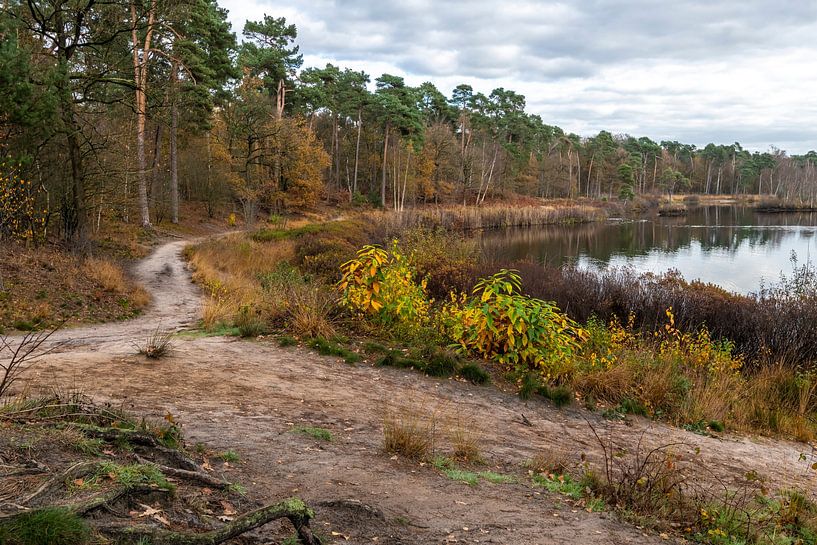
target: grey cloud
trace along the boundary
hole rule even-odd
[[[817,135],[809,126],[817,126],[817,112],[806,110],[789,120],[778,103],[766,106],[757,92],[736,79],[708,84],[721,71],[739,68],[756,75],[761,68],[754,64],[759,55],[778,60],[781,66],[788,63],[793,48],[815,48],[812,43],[817,30],[817,2],[797,0],[676,0],[668,3],[651,0],[590,0],[497,2],[486,0],[445,1],[411,0],[396,2],[343,0],[254,0],[261,10],[254,17],[296,13],[288,18],[299,27],[299,44],[309,56],[340,64],[391,66],[408,77],[499,86],[519,90],[528,97],[529,111],[541,114],[547,123],[595,128],[703,143],[709,141],[798,142],[794,149],[803,150],[815,146]],[[626,85],[629,72],[643,76],[636,92]],[[798,81],[779,81],[781,96]],[[227,8],[241,0],[221,0]],[[813,71],[811,63],[802,67],[804,75]],[[782,128],[767,120],[793,124]],[[743,127],[734,118],[747,118]]]

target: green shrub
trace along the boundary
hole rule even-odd
[[[721,433],[725,431],[725,427],[723,423],[720,421],[716,420],[713,420],[709,421],[708,426],[712,431],[716,432]]]
[[[640,400],[628,397],[621,400],[619,406],[619,410],[623,413],[628,414],[632,414],[642,416],[648,416],[649,413],[647,409],[644,405]]]
[[[573,392],[567,387],[563,385],[550,387],[545,386],[540,393],[547,399],[551,401],[556,407],[563,407],[570,404],[573,398]]]
[[[298,343],[297,339],[290,335],[281,335],[277,338],[279,347],[285,347],[296,346]]]
[[[350,364],[359,362],[362,359],[360,355],[333,342],[321,337],[309,339],[306,343],[310,348],[314,349],[320,354],[326,356],[335,356],[343,358],[345,362]]]
[[[262,335],[266,332],[266,325],[256,309],[248,305],[242,305],[239,309],[234,318],[234,326],[238,328],[239,333],[241,337],[255,337]]]
[[[425,371],[425,363],[419,360],[405,357],[402,353],[396,350],[391,350],[375,362],[375,366],[382,367],[411,368],[421,371]]]
[[[521,399],[526,401],[530,399],[535,393],[539,393],[542,387],[537,376],[532,373],[527,373],[522,376],[518,394]]]
[[[437,347],[430,346],[422,350],[420,357],[425,363],[425,373],[430,376],[437,377],[450,377],[457,373],[459,362],[457,355],[448,350]]]
[[[463,378],[474,384],[483,385],[490,382],[491,378],[488,372],[484,370],[481,366],[473,362],[469,362],[460,367],[458,374]]]
[[[402,328],[402,332],[416,331],[429,323],[431,304],[425,292],[425,281],[416,282],[416,275],[411,267],[409,257],[402,254],[395,243],[389,251],[373,245],[366,246],[358,252],[356,258],[348,261],[341,266],[342,277],[338,286],[341,292],[341,300],[343,305],[353,312],[389,330]]]
[[[85,521],[77,515],[64,508],[44,508],[25,512],[0,523],[0,544],[5,545],[84,545],[91,542],[91,532]]]
[[[382,344],[374,342],[368,341],[363,343],[363,350],[370,354],[376,354],[378,353],[383,354],[387,353],[391,350]]]

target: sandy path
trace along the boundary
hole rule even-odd
[[[187,263],[183,260],[182,251],[192,241],[180,240],[163,244],[147,257],[136,265],[132,272],[136,281],[144,286],[152,296],[152,303],[148,310],[138,318],[124,322],[115,322],[62,330],[52,335],[50,341],[66,344],[59,351],[88,347],[109,351],[114,350],[118,352],[131,350],[133,341],[144,338],[156,330],[157,326],[166,330],[177,331],[195,326],[200,313],[202,296],[197,286],[191,282]]]
[[[387,408],[411,402],[471,420],[482,430],[484,457],[500,471],[525,476],[520,465],[543,449],[557,449],[598,460],[599,451],[585,417],[604,434],[611,433],[620,444],[635,445],[642,436],[646,446],[682,441],[688,454],[699,448],[704,463],[725,480],[754,468],[774,486],[795,486],[815,490],[815,476],[799,458],[809,448],[795,443],[732,437],[721,439],[703,437],[642,419],[626,423],[604,421],[600,416],[573,408],[559,411],[540,401],[526,404],[513,395],[452,380],[431,379],[414,372],[349,365],[299,348],[282,349],[270,343],[223,338],[178,339],[172,356],[155,363],[133,355],[132,339],[150,332],[160,318],[164,327],[183,327],[195,319],[201,301],[180,257],[184,242],[174,242],[160,248],[141,265],[138,275],[153,294],[158,307],[134,322],[67,331],[72,345],[48,357],[27,375],[32,384],[75,389],[158,416],[171,413],[181,422],[190,443],[201,441],[219,450],[233,449],[243,457],[230,478],[245,483],[254,496],[270,498],[299,494],[318,506],[318,528],[349,537],[348,543],[428,543],[455,542],[514,543],[664,543],[604,514],[589,514],[554,496],[522,484],[496,485],[485,482],[473,487],[449,480],[431,468],[385,455],[382,451],[382,417]],[[319,426],[332,430],[336,440],[326,444],[289,432],[293,425]],[[381,517],[337,501],[355,499],[380,511]],[[530,428],[519,421],[521,412],[534,424]]]

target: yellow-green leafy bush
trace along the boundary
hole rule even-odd
[[[410,265],[409,257],[400,252],[395,243],[389,251],[374,245],[366,246],[358,252],[357,257],[341,265],[342,278],[338,286],[341,292],[341,301],[348,309],[381,325],[394,326],[410,324],[420,326],[428,323],[431,303],[426,294],[425,280],[417,281]]]
[[[586,334],[579,326],[551,303],[521,294],[521,279],[516,271],[503,270],[478,282],[474,288],[471,299],[452,297],[451,302],[441,311],[441,320],[448,335],[462,350],[499,363],[519,371],[536,371],[547,379],[557,379],[572,368],[574,358]]]

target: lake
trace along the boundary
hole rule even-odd
[[[678,270],[687,280],[699,279],[738,293],[756,292],[763,283],[776,282],[782,273],[789,274],[793,267],[791,259],[794,252],[800,264],[817,257],[817,214],[762,214],[743,206],[702,206],[691,208],[688,216],[667,218],[655,215],[637,220],[613,219],[600,223],[483,232],[481,243],[483,255],[488,259],[505,263],[525,259],[555,265],[574,263],[581,267],[599,270],[609,267],[630,267],[639,272],[662,273],[672,269]]]

